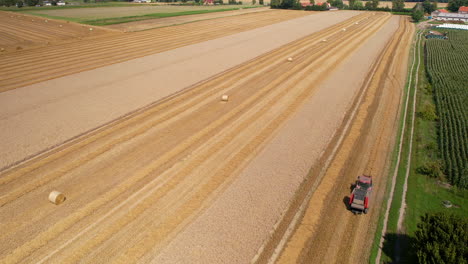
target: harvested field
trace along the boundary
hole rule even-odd
[[[81,39],[88,39],[104,35],[108,36],[118,34],[118,32],[98,27],[93,26],[91,31],[89,26],[81,25],[75,23],[71,23],[17,13],[0,11],[0,57],[2,53],[21,50],[33,47],[52,45],[56,47],[65,42],[75,41]]]
[[[354,121],[342,129],[344,130],[342,140],[338,139],[339,148],[335,150],[330,149],[327,158],[331,163],[324,168],[316,167],[311,173],[324,179],[307,184],[313,190],[305,201],[303,210],[298,213],[299,203],[292,206],[290,218],[295,214],[300,214],[300,220],[294,225],[285,220],[281,233],[286,235],[278,235],[275,240],[270,241],[270,251],[278,263],[356,263],[356,259],[367,264],[380,210],[383,205],[383,196],[388,178],[388,170],[396,131],[398,127],[399,107],[406,78],[406,66],[408,59],[408,53],[415,27],[405,18],[401,18],[398,30],[373,68],[373,74],[367,77],[365,91],[362,95],[362,101],[350,116]],[[370,213],[366,215],[356,216],[346,210],[351,186],[356,181],[357,175],[371,175],[374,179]],[[258,262],[271,260],[270,255],[264,253],[264,258]],[[305,188],[302,195],[305,197],[309,189]]]
[[[267,7],[258,7],[260,8],[244,9],[221,12],[183,16],[182,16],[154,19],[124,23],[106,26],[106,28],[114,29],[126,32],[131,31],[129,32],[145,30],[155,28],[175,25],[188,23],[202,20],[213,19],[224,17],[257,12],[272,11]]]
[[[149,106],[21,164],[0,173],[0,259],[2,263],[103,263],[158,263],[174,261],[206,263],[245,263],[254,257],[263,242],[275,241],[269,237],[274,224],[279,218],[306,177],[320,181],[318,175],[308,176],[309,167],[330,155],[327,148],[333,148],[334,136],[347,135],[330,170],[343,167],[342,161],[349,159],[350,144],[357,140],[358,153],[365,153],[356,158],[356,168],[337,181],[334,174],[325,175],[324,181],[336,182],[336,196],[329,199],[335,225],[343,216],[349,234],[339,230],[338,236],[364,245],[368,235],[365,231],[353,231],[355,221],[362,230],[369,221],[354,219],[343,206],[341,194],[347,193],[349,181],[365,170],[357,165],[373,162],[369,172],[379,174],[387,159],[384,150],[392,143],[393,127],[404,75],[408,40],[412,29],[405,18],[394,17],[384,12],[346,13],[334,12],[320,16],[344,16],[352,13],[350,18],[271,51]],[[163,51],[169,46],[178,47],[284,20],[306,13],[273,11],[244,15],[250,23],[241,19],[236,28],[232,26],[240,17],[222,18],[228,22],[221,27],[190,27],[207,21],[131,34],[133,42],[119,36],[88,44],[97,52],[81,52],[81,57],[70,51],[87,43],[70,44],[68,53],[52,53],[46,50],[52,64],[41,65],[35,54],[27,51],[4,55],[8,63],[18,62],[17,67],[24,67],[32,78],[0,83],[9,90],[34,82],[60,76]],[[328,245],[348,245],[332,239],[333,227],[327,227],[328,233],[320,233],[324,238],[319,256],[325,256]],[[68,197],[62,205],[54,205],[46,200],[52,190],[63,192]],[[331,257],[336,262],[350,262],[338,247],[331,247]],[[232,195],[233,187],[248,193],[243,204]],[[349,71],[339,66],[372,65],[373,60],[379,62],[372,67]],[[349,118],[352,106],[359,107],[357,118]],[[226,236],[209,237],[217,230],[231,234]],[[44,70],[35,72],[27,66],[27,61]],[[351,131],[343,129],[347,120],[352,120]],[[223,94],[229,94],[229,102],[219,101]],[[55,73],[53,64],[62,65],[60,73]],[[154,32],[169,40],[158,42]],[[388,41],[378,42],[374,36],[384,36]],[[218,221],[207,221],[205,212]],[[95,104],[108,98],[104,93]],[[308,240],[317,232],[304,234]],[[298,160],[300,169],[296,169],[293,160]],[[303,122],[311,126],[297,129]],[[365,94],[365,101],[358,100],[360,94]],[[341,68],[338,79],[333,72]],[[265,250],[262,260],[271,255]],[[299,149],[308,153],[301,158],[300,154]],[[346,87],[341,80],[351,81]],[[255,157],[265,157],[262,162]]]
[[[59,46],[52,46],[0,55],[2,62],[0,66],[0,92],[6,91],[34,83],[104,66],[169,50],[184,46],[241,32],[295,18],[310,15],[306,12],[300,12],[276,10],[265,12],[260,12],[231,17],[222,18],[222,20],[210,20],[134,33],[120,34],[67,43]],[[44,60],[45,56],[49,59]]]

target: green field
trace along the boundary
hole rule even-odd
[[[236,10],[242,8],[254,8],[260,6],[246,5],[214,5],[210,6],[200,5],[187,5],[183,6],[169,5],[147,5],[116,2],[109,2],[107,3],[100,3],[96,4],[61,6],[24,7],[20,9],[15,7],[6,8],[2,8],[2,10],[19,12],[27,14],[62,20],[93,25],[107,25],[159,18],[179,16],[219,12]]]
[[[438,116],[438,129],[439,134],[438,143],[446,178],[451,184],[464,188],[468,188],[468,74],[468,32],[460,30],[443,30],[448,32],[449,40],[429,39],[426,43],[426,66],[428,78],[433,87]]]
[[[445,142],[445,137],[440,132],[442,122],[444,114],[457,112],[450,109],[460,104],[452,101],[448,104],[441,104],[437,106],[436,101],[447,97],[441,92],[454,89],[460,93],[450,92],[460,100],[465,100],[468,93],[468,67],[462,65],[463,57],[468,55],[468,32],[461,30],[449,30],[449,40],[428,39],[425,43],[425,63],[420,70],[420,84],[418,88],[417,109],[415,128],[415,141],[413,147],[413,153],[410,176],[408,180],[407,205],[405,220],[405,227],[408,240],[412,239],[417,228],[417,224],[424,213],[443,212],[449,212],[468,218],[468,190],[448,184],[449,177],[442,167],[442,173],[427,173],[426,167],[442,159],[444,155],[440,143]],[[416,259],[411,248],[406,248],[403,256],[412,263]],[[443,201],[449,201],[454,205],[450,208],[443,207]],[[451,138],[456,135],[466,138],[468,134],[459,134],[455,132]],[[453,152],[461,150],[453,149]],[[465,122],[465,129],[468,128]],[[468,160],[465,158],[465,165]]]

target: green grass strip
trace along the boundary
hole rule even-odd
[[[387,220],[387,233],[391,232],[395,232],[397,225],[399,209],[399,205],[401,204],[401,196],[403,189],[404,177],[407,159],[408,148],[409,148],[407,143],[409,138],[408,135],[408,130],[411,128],[407,125],[411,121],[409,109],[412,109],[412,91],[411,86],[414,81],[416,66],[412,70],[413,58],[415,59],[414,64],[417,60],[417,57],[415,57],[416,47],[414,47],[409,56],[410,63],[408,65],[408,72],[405,87],[403,91],[405,97],[408,93],[408,89],[411,89],[408,96],[403,99],[405,100],[401,103],[398,133],[392,154],[392,161],[389,173],[390,177],[396,169],[398,156],[399,146],[403,130],[404,118],[404,111],[407,100],[411,100],[408,103],[408,109],[402,149],[400,155],[400,164],[395,184],[395,188],[392,202],[390,208],[389,216]],[[387,209],[385,202],[383,208],[381,208],[376,232],[375,233],[374,240],[371,251],[369,261],[371,263],[375,263],[380,245],[380,238],[383,236],[382,231],[385,213]],[[391,191],[391,177],[389,178],[390,182],[388,183],[385,191],[384,200],[388,199]],[[382,251],[381,262],[387,263],[389,259],[386,252]],[[412,81],[410,84],[410,76],[412,76]]]
[[[200,14],[221,12],[237,10],[240,8],[226,8],[228,9],[206,10],[200,10],[188,11],[168,13],[155,13],[138,16],[131,16],[111,18],[105,18],[101,19],[89,20],[79,21],[82,23],[91,25],[102,26],[116,24],[152,19],[181,16]]]
[[[54,10],[69,9],[90,8],[113,7],[128,7],[141,6],[145,6],[145,4],[137,4],[121,2],[110,2],[108,3],[85,4],[76,5],[54,6],[43,6],[39,7],[31,6],[24,6],[20,8],[15,7],[17,6],[12,6],[8,7],[2,6],[1,5],[0,10],[5,11],[18,12],[31,11]]]

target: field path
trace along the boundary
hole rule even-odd
[[[116,263],[151,262],[191,223],[201,215],[235,180],[257,154],[268,145],[281,127],[301,109],[307,101],[317,93],[318,85],[326,80],[335,69],[387,23],[391,16],[386,13],[361,13],[326,29],[302,38],[183,91],[175,96],[169,97],[89,134],[0,174],[0,228],[2,232],[0,254],[1,263],[23,262],[88,263],[104,262]],[[234,249],[219,257],[239,263],[255,254],[255,246],[247,252]],[[57,207],[45,199],[51,190],[60,190],[66,194],[68,201]],[[318,118],[325,129],[318,138],[326,138],[344,115],[340,112],[334,122]],[[335,102],[344,112],[352,97],[340,97],[343,101]],[[276,202],[270,200],[262,209],[279,212]],[[253,232],[245,232],[236,243],[248,243]],[[222,102],[218,99],[224,94],[230,94],[229,102]],[[285,61],[286,57],[294,57],[293,62]],[[262,238],[269,233],[259,233]],[[311,117],[321,114],[309,113]],[[295,193],[290,188],[289,195]]]

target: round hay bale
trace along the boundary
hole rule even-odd
[[[346,31],[346,28],[343,28],[342,31]]]
[[[2,52],[6,50],[4,48],[0,48],[1,53]]]
[[[93,28],[89,28],[89,31],[93,31]]]
[[[59,27],[62,27],[62,25],[59,25]]]
[[[323,38],[322,42],[326,42],[328,40],[324,39]]]
[[[50,202],[56,205],[58,205],[64,202],[66,199],[65,195],[58,191],[53,191],[49,194],[49,198],[48,196]]]
[[[293,60],[292,56],[291,58],[290,56],[287,60],[287,61],[292,62]]]
[[[226,102],[227,100],[228,102],[229,96],[228,95],[222,95],[221,100]]]
[[[360,23],[359,22],[355,22],[356,25]]]

